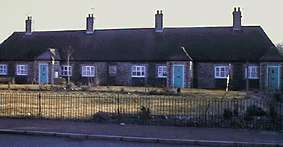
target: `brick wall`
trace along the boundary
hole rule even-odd
[[[146,85],[155,86],[166,86],[166,78],[161,79],[156,77],[156,69],[157,71],[156,65],[161,64],[163,63],[143,63],[121,62],[77,62],[75,63],[71,62],[70,65],[72,65],[72,72],[71,81],[77,84],[86,85],[84,84],[99,85],[117,85],[144,86],[148,86]],[[131,77],[131,69],[132,65],[142,65],[146,67],[146,77],[142,78],[137,78]],[[95,77],[82,77],[81,74],[81,66],[83,66],[84,65],[90,65],[95,66],[96,69],[96,73]],[[109,72],[109,66],[115,66],[117,67],[117,71],[116,75],[110,75]],[[62,65],[66,64],[63,61]],[[166,65],[165,62],[164,65]]]
[[[213,63],[209,62],[211,63],[197,63],[195,66],[194,70],[196,70],[195,73],[197,76],[195,80],[197,88],[208,88],[225,89],[227,80],[225,79],[215,79],[214,67],[217,66],[222,66],[224,65],[228,67],[229,63]],[[232,63],[231,64],[231,74],[230,85],[230,89],[235,90],[242,90],[246,88],[245,71],[245,63],[239,62],[234,62]],[[258,89],[260,84],[259,85],[260,80],[258,79],[250,79],[249,82],[249,87],[252,89]],[[254,63],[250,63],[250,65],[259,65]]]
[[[192,63],[191,63],[188,61],[169,61],[171,62],[167,62],[167,73],[168,71],[167,78],[167,87],[168,87],[172,88],[173,86],[173,65],[175,64],[179,64],[184,65],[184,86],[185,88],[190,87],[192,87],[193,78]]]
[[[197,88],[215,88],[214,70],[214,63],[197,63],[195,66],[195,70],[196,68],[197,72],[195,76],[197,76],[196,79],[197,77],[196,83],[197,81]]]

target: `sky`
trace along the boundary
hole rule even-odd
[[[155,11],[159,9],[163,10],[164,18],[164,27],[190,27],[213,26],[232,26],[232,15],[233,7],[241,7],[243,16],[242,21],[242,25],[259,25],[263,28],[270,38],[275,44],[279,43],[283,43],[283,0],[0,0],[0,16],[1,20],[0,35],[0,43],[9,37],[14,31],[25,31],[25,20],[28,15],[33,16],[33,31],[75,30],[81,30],[85,29],[86,18],[87,14],[93,12],[95,17],[95,29],[122,28],[149,28],[154,27],[154,17]]]

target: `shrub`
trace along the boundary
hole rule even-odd
[[[39,90],[46,91],[50,91],[51,89],[51,87],[47,85],[39,85]],[[30,88],[26,86],[25,86],[24,90],[29,90]]]
[[[145,122],[151,119],[152,118],[151,115],[150,109],[143,106],[141,106],[139,116],[140,114],[140,119],[144,121]]]
[[[282,94],[278,92],[277,92],[272,95],[272,99],[276,102],[282,102],[283,98],[282,100]]]
[[[55,78],[55,83],[58,85],[62,85],[62,86],[66,85],[66,79],[61,77],[56,79]]]
[[[233,112],[229,109],[224,109],[223,118],[226,120],[230,120],[233,116]]]
[[[70,82],[66,84],[66,89],[69,90],[73,90],[77,87],[76,86],[73,82]]]
[[[270,113],[269,114],[272,119],[272,120],[276,120],[277,118],[277,113],[274,107],[274,105],[270,105],[269,110]]]
[[[162,93],[160,92],[159,92],[155,89],[148,91],[148,94],[151,95],[160,95]]]
[[[262,116],[266,115],[266,113],[262,108],[255,105],[252,105],[248,107],[246,111],[246,115],[249,116]]]
[[[81,91],[90,91],[91,88],[88,86],[81,86]]]
[[[98,111],[100,112],[95,113],[93,116],[93,120],[101,122],[102,121],[109,121],[111,117],[109,113]]]

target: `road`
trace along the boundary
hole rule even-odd
[[[199,147],[201,146],[176,145],[164,144],[144,143],[127,142],[113,141],[88,140],[78,139],[74,139],[59,137],[38,136],[15,135],[2,134],[0,136],[0,146],[3,147],[95,147],[93,146],[102,147]]]

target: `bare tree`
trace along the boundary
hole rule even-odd
[[[71,45],[69,45],[65,47],[64,46],[63,51],[67,64],[68,68],[67,72],[68,70],[67,79],[67,84],[71,83],[70,82],[70,74],[69,76],[70,70],[69,72],[70,68],[69,70],[70,64],[70,60],[72,55],[74,51]]]

